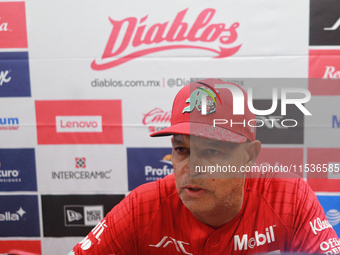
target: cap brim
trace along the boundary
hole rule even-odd
[[[220,141],[238,143],[243,143],[247,141],[247,137],[243,136],[224,128],[218,127],[214,127],[211,125],[199,123],[194,123],[182,122],[184,123],[179,123],[151,134],[150,136],[152,137],[165,136],[177,134],[186,135],[192,135]]]

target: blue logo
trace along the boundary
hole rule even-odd
[[[28,56],[28,52],[0,52],[0,97],[31,97],[30,83],[29,68]]]
[[[0,237],[39,237],[40,235],[39,221],[38,204],[38,197],[31,195],[24,195],[18,196],[14,195],[12,196],[0,196]]]
[[[18,130],[19,128],[19,118],[15,117],[0,117],[0,131],[3,130]]]
[[[337,117],[337,115],[333,115],[332,118],[332,128],[340,128],[340,118]]]
[[[34,149],[0,149],[0,191],[37,191],[37,181],[36,172],[35,157],[35,153]]]
[[[318,199],[324,210],[329,223],[331,224],[333,228],[336,232],[339,237],[340,235],[340,196],[317,196]]]
[[[128,168],[128,180],[129,190],[132,190],[141,185],[145,183],[155,181],[168,175],[173,173],[173,168],[171,160],[171,156],[172,148],[127,148]]]

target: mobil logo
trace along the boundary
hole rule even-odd
[[[38,144],[123,144],[122,127],[122,109],[120,100],[66,100],[64,101],[36,101],[36,113],[38,137]]]
[[[0,48],[27,48],[27,38],[26,19],[25,6],[25,2],[1,2],[0,5]]]
[[[187,51],[191,49],[212,52],[212,57],[217,58],[225,58],[235,54],[240,48],[242,44],[236,43],[238,36],[238,28],[240,24],[237,22],[227,24],[220,20],[214,20],[216,10],[212,8],[208,8],[201,11],[198,15],[187,9],[178,12],[172,20],[163,20],[158,23],[153,24],[147,20],[149,15],[140,18],[134,17],[129,17],[119,20],[109,16],[109,22],[112,27],[111,33],[101,58],[93,61],[90,67],[94,70],[104,70],[115,67],[137,58],[150,54],[169,50],[180,49],[184,49]],[[187,20],[195,20],[190,22]]]
[[[276,225],[272,225],[264,229],[266,230],[261,232],[256,230],[252,238],[251,235],[245,234],[241,237],[239,236],[241,235],[235,235],[234,238],[234,251],[243,250],[253,249],[256,247],[264,245],[269,244],[276,241],[275,233],[274,229],[276,228]]]

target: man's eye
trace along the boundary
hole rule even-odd
[[[208,155],[218,155],[219,151],[214,149],[207,149],[206,151]]]
[[[187,148],[183,147],[177,147],[176,146],[175,151],[181,154],[183,154],[187,152]]]

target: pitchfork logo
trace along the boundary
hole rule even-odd
[[[238,39],[237,29],[240,23],[236,22],[230,25],[221,22],[213,23],[213,20],[216,10],[211,8],[207,8],[200,13],[192,24],[190,24],[184,21],[188,11],[188,9],[179,12],[176,16],[173,21],[164,21],[160,23],[146,25],[148,15],[140,19],[133,17],[126,18],[122,20],[115,20],[109,16],[109,20],[112,26],[112,30],[108,41],[101,59],[97,59],[92,62],[91,68],[95,70],[103,70],[115,67],[139,57],[158,52],[175,49],[196,49],[213,52],[213,58],[223,58],[228,57],[236,53],[240,48],[242,44],[226,47],[232,44]]]

